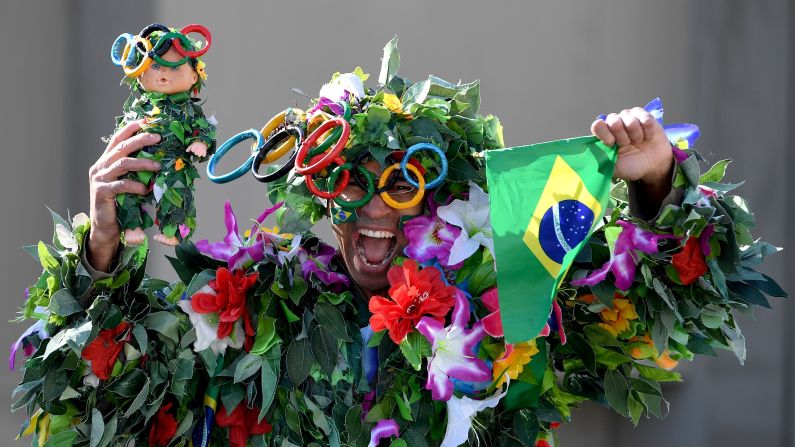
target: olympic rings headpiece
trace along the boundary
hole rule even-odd
[[[158,64],[165,67],[177,67],[190,62],[199,75],[195,90],[200,90],[206,75],[204,71],[204,64],[200,59],[209,49],[212,43],[212,35],[206,27],[196,24],[189,24],[178,31],[157,23],[144,27],[136,36],[126,32],[118,36],[111,47],[111,60],[114,64],[122,67],[127,78],[136,79],[153,64]],[[173,46],[182,57],[176,61],[167,61],[162,56]],[[200,35],[205,41],[204,45],[199,41],[193,39],[188,36],[193,33]]]
[[[221,145],[207,166],[208,177],[219,184],[233,180],[250,170],[257,179],[267,183],[271,201],[286,201],[287,206],[312,223],[324,215],[327,206],[331,206],[334,220],[341,223],[355,217],[355,209],[365,205],[377,195],[388,205],[398,209],[412,208],[430,196],[436,202],[444,202],[451,196],[466,190],[468,182],[485,183],[483,160],[480,154],[484,150],[504,147],[501,125],[497,117],[479,115],[479,82],[453,84],[436,77],[413,83],[396,75],[399,62],[395,38],[385,46],[384,61],[377,88],[364,88],[368,77],[359,66],[352,73],[334,74],[330,82],[323,86],[307,111],[289,108],[270,119],[261,131],[252,129],[239,133]],[[217,173],[220,159],[236,145],[248,139],[253,139],[250,156],[241,166],[225,174]],[[264,163],[267,174],[260,174]]]

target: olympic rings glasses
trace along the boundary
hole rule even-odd
[[[203,56],[209,49],[213,40],[209,30],[203,26],[196,24],[191,24],[184,27],[178,32],[172,31],[164,25],[155,23],[144,27],[136,37],[128,33],[121,34],[114,42],[111,48],[111,62],[122,67],[127,77],[137,78],[154,63],[158,65],[173,68],[179,67],[190,60]],[[187,36],[191,33],[198,33],[204,38],[206,44],[202,49],[194,50],[194,45]],[[161,57],[173,46],[182,58],[177,61],[167,61]],[[155,32],[163,33],[153,45],[150,35]],[[138,65],[134,65],[138,54],[142,56]]]

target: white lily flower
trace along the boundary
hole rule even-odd
[[[237,321],[234,325],[231,335],[221,339],[217,338],[218,324],[218,318],[217,314],[202,314],[193,310],[190,300],[181,300],[178,305],[188,316],[196,331],[196,340],[194,343],[194,351],[200,352],[210,347],[217,356],[223,354],[228,346],[237,349],[242,348],[245,339],[245,335],[241,321]],[[208,286],[205,286],[197,292],[213,293],[212,289]]]
[[[323,85],[319,93],[319,97],[325,97],[335,101],[340,99],[347,98],[346,91],[358,98],[361,98],[365,96],[364,86],[362,81],[355,73],[345,73],[338,76],[328,83]]]
[[[436,214],[445,221],[462,229],[461,233],[455,240],[451,248],[451,252],[448,264],[453,265],[463,261],[476,252],[481,245],[486,247],[494,256],[493,234],[490,220],[489,197],[478,185],[470,181],[469,199],[465,201],[457,199],[448,205],[439,207]]]
[[[501,394],[496,394],[484,400],[474,400],[465,396],[460,398],[453,396],[447,403],[447,418],[448,422],[445,435],[440,447],[457,447],[467,442],[473,419],[475,414],[487,408],[494,408],[507,393],[508,388],[506,385],[504,390]]]

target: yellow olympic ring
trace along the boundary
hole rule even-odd
[[[413,207],[420,203],[424,196],[425,190],[425,181],[423,176],[418,169],[419,168],[407,163],[406,168],[414,174],[418,180],[418,191],[411,200],[404,202],[399,202],[395,200],[385,191],[380,193],[380,196],[385,203],[395,209],[405,209]],[[378,186],[379,189],[385,186],[390,175],[394,170],[400,168],[400,163],[396,163],[391,165],[384,171],[379,179]]]
[[[296,140],[296,136],[291,136],[265,157],[264,163],[271,163],[279,159],[287,153],[291,148],[295,147]],[[285,123],[286,116],[289,109],[286,109],[270,119],[260,131],[264,139],[267,139],[269,135],[281,125]],[[304,111],[299,109],[293,108],[292,111],[302,117],[304,116]],[[259,149],[252,143],[252,151],[255,151]]]
[[[144,46],[146,51],[140,64],[134,68],[123,67],[125,75],[131,78],[138,78],[144,71],[150,67],[153,61],[149,54],[152,49],[152,43],[147,39],[136,35],[134,38],[134,45],[141,42]],[[129,51],[132,51],[132,47],[128,44],[123,53],[122,60],[126,60]],[[126,48],[130,46],[130,49]]]

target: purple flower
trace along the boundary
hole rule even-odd
[[[624,291],[628,290],[634,280],[637,261],[635,251],[651,254],[658,252],[658,242],[663,239],[676,238],[672,235],[663,235],[643,230],[628,222],[620,220],[616,222],[623,228],[616,240],[614,249],[612,251],[610,260],[600,268],[591,272],[591,274],[579,280],[571,281],[571,284],[579,286],[584,285],[592,286],[605,280],[608,272],[614,273],[616,287]]]
[[[329,286],[333,292],[339,292],[350,286],[350,279],[344,274],[333,271],[328,267],[336,252],[334,248],[324,243],[320,242],[318,246],[311,251],[301,248],[298,254],[301,265],[304,280],[308,282],[313,277],[321,281],[324,285]]]
[[[39,320],[22,333],[18,339],[11,346],[8,366],[11,371],[15,371],[15,363],[16,353],[21,346],[26,356],[32,355],[35,351],[36,347],[29,343],[26,343],[26,338],[31,335],[37,334],[40,340],[44,340],[50,337],[49,336],[45,329],[46,318],[43,320]],[[35,310],[36,313],[45,313],[46,309],[38,305]],[[25,291],[26,299],[29,295],[29,291],[27,288]]]
[[[368,447],[377,447],[381,440],[392,436],[399,437],[399,427],[397,423],[394,419],[381,419],[372,430],[370,440]]]
[[[417,330],[425,336],[431,344],[433,355],[428,364],[428,378],[425,388],[431,391],[433,399],[447,401],[452,397],[454,385],[450,378],[457,379],[468,382],[480,382],[492,379],[492,373],[487,364],[482,360],[477,358],[474,348],[483,339],[486,333],[480,320],[470,329],[465,329],[470,313],[470,307],[468,301],[460,289],[456,289],[455,302],[450,326],[444,328],[443,323],[429,317],[423,317],[416,325]]]
[[[341,98],[335,101],[326,97],[320,97],[317,104],[306,113],[310,116],[315,116],[313,115],[320,111],[326,106],[334,114],[338,116],[342,116],[344,112],[343,106],[337,102],[343,98]]]
[[[222,242],[211,243],[204,239],[195,244],[199,252],[214,259],[227,262],[229,271],[248,266],[263,260],[265,252],[265,246],[263,238],[259,231],[260,225],[267,217],[281,207],[283,203],[281,202],[266,210],[256,219],[256,223],[252,228],[250,236],[244,239],[239,233],[237,220],[229,201],[227,200],[224,207],[227,234]]]
[[[449,261],[451,249],[455,240],[460,234],[461,230],[454,226],[447,224],[436,216],[435,212],[431,212],[434,216],[420,215],[404,223],[403,231],[409,243],[403,252],[409,257],[422,263],[435,258],[445,267],[450,267]]]

